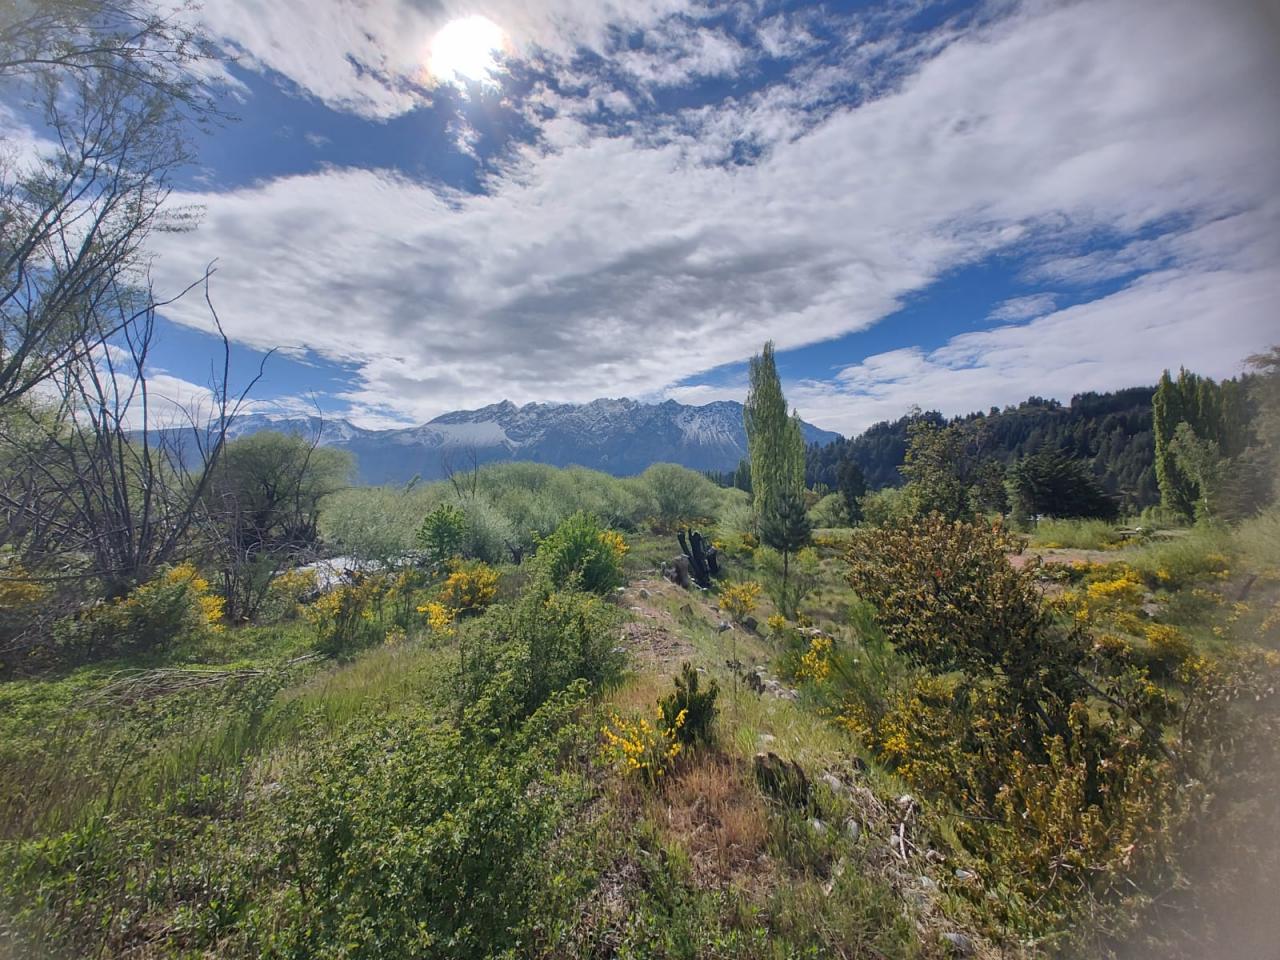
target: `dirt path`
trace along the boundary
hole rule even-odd
[[[678,586],[660,578],[646,578],[633,581],[621,592],[619,604],[634,617],[623,625],[622,642],[638,661],[665,675],[673,675],[678,671],[680,663],[693,657],[697,650],[682,634],[669,606],[682,603],[695,604],[697,600]]]

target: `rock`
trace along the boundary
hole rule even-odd
[[[833,793],[842,794],[847,791],[845,784],[834,774],[828,772],[823,774],[822,781],[831,789]]]
[[[851,764],[854,770],[859,773],[865,773],[868,769],[868,764],[860,757],[854,756],[851,762]]]
[[[827,827],[823,821],[815,817],[810,819],[809,824],[810,829],[815,833],[820,835],[825,834]]]
[[[731,630],[731,625],[727,621],[721,620],[717,626],[717,632],[721,633]]]
[[[944,932],[941,936],[944,941],[950,946],[953,955],[960,956],[968,956],[972,955],[974,948],[971,940],[966,934],[955,932]]]
[[[754,631],[758,628],[758,621],[755,617],[748,616],[743,621],[743,625],[747,630]]]
[[[761,790],[768,799],[786,806],[803,808],[809,806],[812,798],[812,786],[802,767],[794,761],[785,760],[772,752],[756,753],[753,765],[755,777]]]
[[[845,822],[845,830],[851,840],[856,841],[860,838],[861,828],[861,824],[855,819],[850,819]]]
[[[625,593],[625,587],[620,586],[615,589],[615,593],[620,594]]]
[[[648,599],[650,596],[650,592],[645,588],[640,588],[638,592],[638,597],[642,599]]]
[[[689,618],[694,616],[694,610],[691,604],[685,603],[679,610],[680,615],[685,618]]]
[[[920,875],[917,879],[919,885],[922,890],[932,893],[938,891],[938,885],[932,878],[925,875]]]
[[[904,794],[895,800],[895,804],[904,818],[908,818],[914,813],[916,806],[916,802],[912,796],[908,794]]]
[[[977,874],[971,871],[961,868],[956,869],[954,874],[957,880],[964,882],[969,882],[977,879]]]

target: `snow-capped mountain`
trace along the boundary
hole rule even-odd
[[[700,470],[732,470],[747,453],[742,404],[728,400],[693,407],[670,400],[652,405],[628,399],[602,399],[584,404],[529,404],[519,407],[507,400],[478,409],[446,413],[418,427],[384,430],[364,430],[345,420],[256,414],[237,419],[232,432],[236,437],[264,430],[276,430],[314,437],[319,432],[321,444],[349,450],[356,456],[360,481],[373,484],[404,483],[416,476],[429,480],[443,476],[448,468],[459,469],[478,463],[511,460],[535,461],[560,466],[579,465],[619,475],[637,474],[655,462],[672,462]],[[805,441],[826,443],[840,436],[804,423]]]

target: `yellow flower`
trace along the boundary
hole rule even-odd
[[[753,612],[762,590],[761,584],[753,581],[746,581],[726,586],[721,593],[718,608],[740,624]]]

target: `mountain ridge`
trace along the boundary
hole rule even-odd
[[[525,460],[561,466],[578,465],[618,475],[636,474],[655,462],[673,462],[698,470],[731,471],[747,453],[741,402],[717,401],[703,405],[686,405],[674,400],[646,403],[628,398],[602,398],[583,404],[531,403],[519,406],[508,400],[473,409],[449,411],[417,426],[377,430],[359,427],[344,418],[324,418],[316,415],[246,414],[235,420],[229,432],[232,439],[269,429],[319,438],[320,444],[349,450],[356,456],[358,479],[365,484],[405,483],[416,477],[432,481],[465,464]],[[829,443],[843,436],[802,421],[806,444]]]

